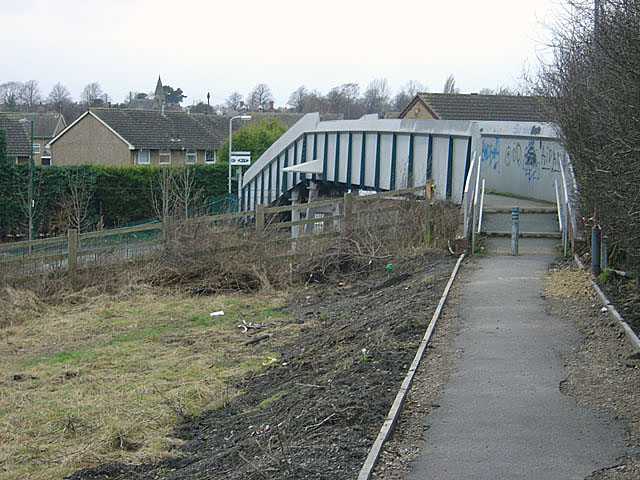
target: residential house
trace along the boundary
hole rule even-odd
[[[108,165],[153,165],[215,163],[217,156],[217,152],[227,139],[229,118],[215,115],[191,114],[180,111],[166,111],[96,108],[88,110],[49,143],[53,165],[103,164]]]
[[[403,119],[429,119],[452,120],[503,121],[516,121],[547,122],[552,121],[544,106],[542,97],[515,95],[446,94],[442,93],[418,93],[409,103],[397,117]]]
[[[0,114],[0,128],[5,130],[7,135],[7,152],[10,159],[17,163],[26,163],[29,159],[31,148],[31,121],[33,121],[33,151],[34,165],[50,165],[50,154],[44,146],[65,128],[66,124],[63,116],[58,113],[29,113],[5,112]]]
[[[24,117],[20,113],[6,112],[0,112],[0,129],[5,131],[6,139],[7,155],[10,161],[17,163],[25,163],[29,160],[30,152],[30,127],[29,123],[25,121],[21,121]]]
[[[28,120],[33,120],[34,124],[33,150],[34,158],[34,164],[46,166],[51,164],[51,153],[46,149],[46,145],[62,131],[66,126],[66,122],[62,114],[58,113],[25,113],[20,115]]]

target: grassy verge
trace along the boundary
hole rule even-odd
[[[238,393],[229,388],[227,380],[259,367],[279,355],[260,346],[246,346],[247,337],[237,328],[241,316],[249,321],[283,323],[277,330],[287,331],[280,300],[251,296],[192,297],[177,293],[159,294],[148,291],[125,300],[98,297],[85,304],[42,307],[0,330],[0,440],[3,446],[0,456],[0,478],[59,479],[79,468],[107,461],[136,462],[156,460],[166,455],[171,445],[178,445],[180,440],[170,437],[176,422],[193,420],[203,410],[219,406]],[[225,316],[210,316],[210,312],[224,310]]]

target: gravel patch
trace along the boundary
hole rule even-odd
[[[579,404],[613,412],[628,428],[626,439],[629,446],[640,452],[640,367],[640,355],[630,345],[623,332],[607,313],[602,311],[602,305],[589,284],[590,273],[568,264],[559,264],[551,267],[544,292],[550,313],[573,321],[584,336],[584,341],[566,360],[567,377],[560,387],[562,392],[574,398]],[[617,465],[595,472],[587,478],[594,480],[635,480],[640,478],[640,454],[621,459]]]

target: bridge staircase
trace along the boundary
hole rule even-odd
[[[558,247],[562,242],[557,207],[551,203],[516,198],[488,193],[485,197],[482,224],[482,234],[484,250],[487,253],[512,254],[512,207],[519,206],[519,230],[518,253],[523,254],[559,254]]]

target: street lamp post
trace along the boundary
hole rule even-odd
[[[231,194],[232,191],[231,187],[231,183],[232,169],[231,165],[232,145],[232,123],[234,119],[238,119],[249,120],[251,119],[251,115],[241,115],[237,116],[230,117],[229,124],[229,144],[228,167],[228,194]]]
[[[34,128],[34,120],[24,118],[19,121],[23,123],[30,122],[30,150],[28,170],[28,236],[30,241],[33,240],[33,175],[34,165],[33,150]]]

